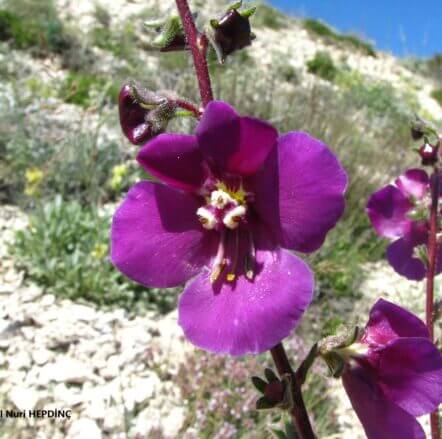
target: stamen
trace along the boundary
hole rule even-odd
[[[230,272],[227,274],[226,278],[228,282],[233,282],[236,278],[236,273],[239,256],[239,233],[237,230],[235,233],[235,242],[234,257],[230,268]]]
[[[210,230],[214,229],[217,223],[217,220],[215,216],[210,210],[205,207],[200,207],[197,211],[196,213],[201,224],[205,229]]]
[[[255,248],[252,234],[250,230],[248,230],[249,241],[250,247],[250,253],[246,255],[245,262],[245,268],[246,276],[249,280],[253,280],[254,276],[254,275],[256,252]]]
[[[225,250],[225,233],[226,232],[222,231],[220,236],[220,240],[216,256],[215,257],[210,276],[210,281],[213,285],[219,278],[227,264],[227,260],[224,258]]]
[[[240,205],[235,207],[226,213],[223,219],[223,222],[226,227],[233,230],[237,228],[244,217],[245,217],[246,213],[246,207],[242,205]]]
[[[211,193],[211,199],[210,204],[215,207],[221,209],[222,209],[227,206],[227,204],[234,202],[232,198],[229,194],[222,190],[216,190]]]

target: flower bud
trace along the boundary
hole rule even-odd
[[[153,46],[163,52],[180,51],[189,49],[179,16],[172,16],[162,21],[145,22],[144,24],[146,28],[154,28],[158,33],[157,37],[152,42]]]
[[[123,132],[128,139],[133,144],[138,145],[143,143],[159,134],[165,130],[170,119],[174,116],[175,104],[165,97],[157,94],[146,89],[135,83],[124,84],[119,95],[119,108],[120,124]]]
[[[209,35],[209,38],[216,51],[218,59],[222,64],[225,61],[226,57],[235,51],[250,45],[255,36],[251,31],[249,17],[255,12],[254,8],[245,10],[240,12],[236,9],[240,8],[241,3],[237,3],[228,10],[219,21],[214,19],[210,21],[212,31]]]
[[[438,158],[438,146],[425,142],[419,149],[419,154],[421,158],[422,164],[422,165],[427,166],[431,166],[435,164],[437,162]]]

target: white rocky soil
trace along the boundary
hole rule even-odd
[[[147,437],[151,429],[161,427],[167,438],[176,438],[185,416],[185,406],[171,377],[192,347],[183,340],[174,312],[160,319],[150,314],[130,320],[122,309],[106,312],[97,310],[93,307],[57,299],[53,295],[45,294],[37,285],[26,283],[22,272],[17,271],[7,252],[7,243],[11,241],[14,231],[27,225],[26,216],[13,206],[0,206],[0,408],[18,410],[45,409],[72,410],[71,419],[36,419],[32,418],[4,419],[3,430],[8,438],[57,438],[96,439],[104,437],[121,438]],[[158,376],[163,370],[169,372],[168,380]]]

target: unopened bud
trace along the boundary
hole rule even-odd
[[[419,149],[419,154],[421,158],[422,164],[422,165],[427,166],[431,166],[435,164],[437,162],[438,158],[438,146],[433,145],[427,142],[426,143],[422,145]]]
[[[138,145],[143,143],[164,131],[169,121],[173,117],[176,106],[173,101],[161,95],[148,90],[136,83],[132,82],[123,86],[119,95],[119,108],[120,124],[123,132],[128,139],[133,144]]]
[[[180,19],[178,16],[172,16],[163,21],[159,20],[144,23],[145,27],[149,29],[155,29],[158,33],[157,37],[152,42],[153,46],[163,52],[178,51],[187,50],[189,47],[187,43]]]
[[[230,7],[220,20],[210,20],[211,30],[209,33],[209,39],[216,51],[219,62],[223,63],[228,55],[247,46],[249,46],[254,38],[254,34],[252,34],[249,18],[255,12],[255,8],[250,8],[243,11],[237,11],[241,5],[241,1]]]

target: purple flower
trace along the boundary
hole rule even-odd
[[[419,169],[410,169],[396,179],[395,184],[390,184],[371,195],[366,208],[370,220],[378,235],[395,240],[387,248],[387,259],[395,271],[411,280],[422,280],[426,274],[426,266],[424,262],[426,255],[426,247],[428,240],[429,225],[427,220],[429,208],[431,203],[430,192],[430,181],[426,172]],[[442,272],[442,252],[438,259],[437,273]]]
[[[434,344],[430,341],[428,330],[422,321],[406,310],[381,298],[373,307],[360,342],[342,350],[347,360],[342,376],[344,387],[369,439],[387,438],[392,439],[425,439],[424,432],[415,418],[434,411],[442,401],[442,355]]]
[[[271,348],[290,333],[311,301],[313,289],[313,275],[305,263],[285,248],[308,252],[318,249],[343,212],[347,176],[338,161],[325,145],[305,133],[293,132],[278,137],[277,131],[267,123],[251,117],[240,117],[230,105],[221,101],[213,101],[207,106],[194,135],[162,134],[142,147],[137,158],[142,167],[161,182],[144,181],[135,185],[115,214],[112,227],[112,262],[127,276],[148,287],[173,287],[188,281],[179,301],[179,323],[188,339],[196,345],[207,350],[232,354],[259,353]]]

